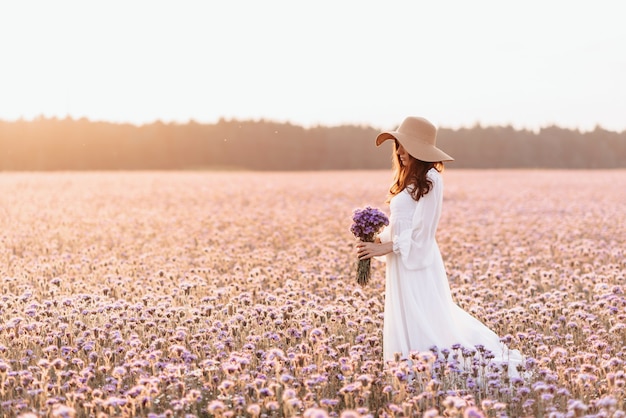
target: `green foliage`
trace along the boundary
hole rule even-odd
[[[200,124],[192,121],[186,124],[166,124],[159,122],[141,126],[71,119],[40,118],[30,121],[0,122],[0,170],[242,170],[313,170],[386,169],[390,167],[390,144],[375,147],[374,139],[378,131],[372,127],[350,126],[304,128],[296,125],[261,120],[253,121],[221,120],[214,124]],[[585,133],[550,126],[537,132],[506,127],[475,127],[456,130],[441,128],[438,137],[438,145],[457,159],[448,166],[459,168],[564,168],[578,169],[626,167],[626,132],[616,133],[599,128]]]

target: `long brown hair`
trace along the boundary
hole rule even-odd
[[[432,182],[427,178],[427,173],[431,168],[435,168],[439,172],[443,171],[444,166],[442,162],[428,162],[422,161],[410,155],[409,156],[411,162],[408,167],[402,165],[397,154],[398,146],[398,142],[396,139],[394,142],[392,157],[392,163],[394,174],[393,182],[389,190],[388,203],[392,197],[398,194],[409,186],[414,186],[407,189],[416,202],[423,196],[427,194],[432,188]]]

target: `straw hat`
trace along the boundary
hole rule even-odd
[[[427,162],[452,161],[455,159],[436,147],[437,128],[425,118],[419,117],[407,117],[396,131],[384,132],[379,134],[376,139],[376,145],[378,146],[389,139],[397,139],[400,143],[410,155],[419,160]]]

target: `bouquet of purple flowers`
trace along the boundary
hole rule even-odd
[[[366,242],[374,242],[376,236],[384,226],[388,225],[389,221],[386,215],[379,210],[368,206],[363,209],[356,209],[353,214],[353,223],[351,227],[351,231],[359,240]],[[364,285],[368,283],[371,276],[371,258],[364,260],[358,260],[357,273],[357,281],[360,285]]]

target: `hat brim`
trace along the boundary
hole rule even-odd
[[[455,159],[435,146],[419,140],[412,136],[407,135],[401,132],[395,131],[391,132],[384,132],[378,135],[376,139],[376,146],[380,146],[384,142],[391,139],[398,140],[410,155],[419,160],[427,162],[453,161]]]

